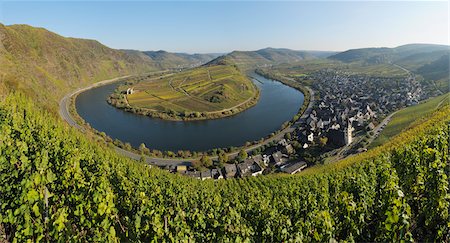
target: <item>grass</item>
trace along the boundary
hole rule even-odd
[[[375,147],[385,143],[391,139],[391,138],[400,133],[407,128],[414,122],[425,117],[430,115],[437,109],[449,103],[450,99],[450,93],[446,94],[432,98],[423,103],[413,106],[408,107],[401,110],[394,114],[391,120],[385,128],[380,134],[372,143],[369,148]]]
[[[139,108],[143,108],[159,112],[167,112],[168,110],[176,112],[220,112],[224,110],[232,108],[246,102],[256,96],[257,90],[250,80],[234,67],[225,65],[216,65],[214,66],[205,66],[185,71],[171,75],[154,78],[142,81],[132,85],[135,91],[132,95],[127,95],[127,99],[131,107]]]

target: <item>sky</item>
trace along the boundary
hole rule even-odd
[[[167,1],[163,2],[155,1],[101,1],[95,2],[77,1],[73,2],[65,1],[8,1],[0,0],[0,22],[6,25],[17,24],[26,24],[47,29],[67,37],[95,39],[110,47],[118,49],[157,50],[192,53],[223,53],[235,50],[255,50],[267,47],[284,48],[299,50],[317,50],[340,51],[356,48],[369,47],[391,47],[411,43],[449,44],[449,1],[436,2],[428,1],[349,1],[345,2],[337,1],[266,1],[262,2],[254,1]]]

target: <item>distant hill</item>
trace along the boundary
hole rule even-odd
[[[6,26],[0,23],[0,94],[13,90],[20,90],[48,107],[55,107],[56,102],[66,93],[78,87],[100,80],[135,73],[151,71],[160,69],[148,56],[137,53],[129,53],[109,48],[94,40],[67,38],[54,33],[42,28],[37,28],[26,25],[16,25]]]
[[[353,49],[330,56],[329,59],[337,60],[348,63],[351,62],[361,62],[369,64],[376,64],[390,62],[395,62],[406,63],[410,60],[413,60],[418,63],[430,61],[430,57],[433,59],[437,59],[441,56],[450,51],[450,47],[444,45],[422,44],[410,44],[392,48],[369,48]]]
[[[161,69],[174,68],[188,68],[198,66],[206,63],[220,56],[222,54],[197,54],[177,53],[173,53],[161,50],[157,51],[144,51],[143,53],[155,62]]]
[[[354,49],[346,51],[330,56],[329,59],[337,60],[347,63],[355,63],[355,62],[368,65],[386,63],[392,63],[397,64],[413,72],[422,76],[425,81],[433,81],[436,87],[443,93],[448,92],[450,79],[449,70],[450,46],[427,44],[409,44],[393,48],[372,48]]]
[[[291,63],[298,62],[304,60],[308,60],[320,58],[324,58],[329,56],[335,54],[334,52],[318,51],[299,51],[281,48],[280,49],[274,48],[267,48],[254,51],[234,51],[226,55],[220,57],[212,61],[212,63],[231,63],[236,65],[244,69],[252,68],[260,66],[269,65],[279,64],[284,63]]]

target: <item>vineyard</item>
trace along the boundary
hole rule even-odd
[[[212,65],[208,66],[203,66],[171,74],[142,80],[119,86],[114,93],[110,95],[108,102],[117,107],[132,112],[153,117],[172,120],[196,120],[218,118],[232,115],[237,113],[256,104],[259,97],[258,89],[244,74],[233,66],[225,65]],[[133,93],[124,95],[124,90],[133,89]]]
[[[446,106],[437,111],[425,121],[400,134],[388,143],[368,152],[337,163],[310,169],[297,176],[269,176],[236,180],[203,181],[175,175],[121,157],[105,146],[92,141],[47,113],[36,108],[34,104],[22,95],[13,94],[0,103],[0,237],[0,241],[72,241],[147,241],[164,239],[168,241],[241,241],[248,240],[257,242],[310,241],[450,241],[450,209],[448,148],[450,115]]]

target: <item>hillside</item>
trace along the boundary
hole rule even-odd
[[[220,54],[198,54],[176,53],[172,53],[160,50],[161,51],[144,51],[143,53],[152,59],[161,69],[176,68],[190,68],[202,65],[220,56]]]
[[[187,70],[173,74],[158,76],[134,82],[130,81],[126,84],[119,87],[110,97],[108,101],[115,106],[133,112],[159,118],[177,120],[193,120],[217,118],[223,117],[235,114],[255,104],[258,98],[258,90],[249,79],[233,66],[223,65],[208,65]],[[133,94],[124,94],[129,89],[133,89]]]
[[[409,126],[415,122],[420,122],[420,120],[427,116],[431,115],[435,110],[448,104],[450,104],[450,93],[446,93],[446,94],[436,97],[430,99],[420,104],[408,107],[400,110],[394,114],[391,120],[375,140],[371,143],[370,147],[375,147],[387,142],[393,137],[409,127]]]
[[[329,57],[329,59],[341,61],[345,63],[359,63],[365,65],[375,65],[389,63],[393,63],[401,66],[409,70],[423,78],[426,83],[432,82],[435,89],[439,90],[441,93],[445,93],[449,91],[450,74],[449,66],[450,50],[450,46],[426,44],[410,44],[392,48],[372,48],[354,49],[339,53]]]
[[[272,65],[284,63],[292,63],[304,60],[309,60],[327,57],[328,56],[334,54],[333,52],[309,51],[299,51],[287,49],[266,48],[261,50],[253,51],[234,51],[226,55],[220,57],[212,61],[212,63],[223,63],[234,64],[244,70],[252,68],[264,66],[268,65]]]
[[[448,105],[421,124],[393,139],[387,144],[376,149],[333,164],[312,168],[297,176],[266,176],[239,180],[203,181],[171,174],[121,157],[104,146],[94,143],[73,129],[35,107],[34,103],[20,95],[12,95],[0,104],[0,180],[3,185],[0,189],[0,238],[12,241],[127,241],[148,241],[155,240],[178,241],[254,241],[258,242],[303,241],[361,241],[365,242],[382,241],[446,241],[449,237],[449,181],[450,171],[446,159],[448,155]]]
[[[52,110],[56,106],[57,102],[66,92],[99,80],[121,76],[128,74],[151,71],[159,69],[152,60],[144,56],[131,54],[109,48],[96,41],[63,37],[47,30],[24,25],[17,25],[7,26],[0,24],[0,76],[1,92],[5,93],[9,90],[20,90]]]
[[[434,59],[441,56],[450,51],[450,46],[441,45],[425,44],[410,44],[392,48],[369,48],[353,49],[346,51],[338,53],[327,58],[337,60],[344,62],[360,62],[372,64],[391,62],[399,62],[400,64],[408,61],[408,59],[412,59],[416,62],[425,61],[430,61],[429,53],[433,53],[436,55],[430,59]]]

